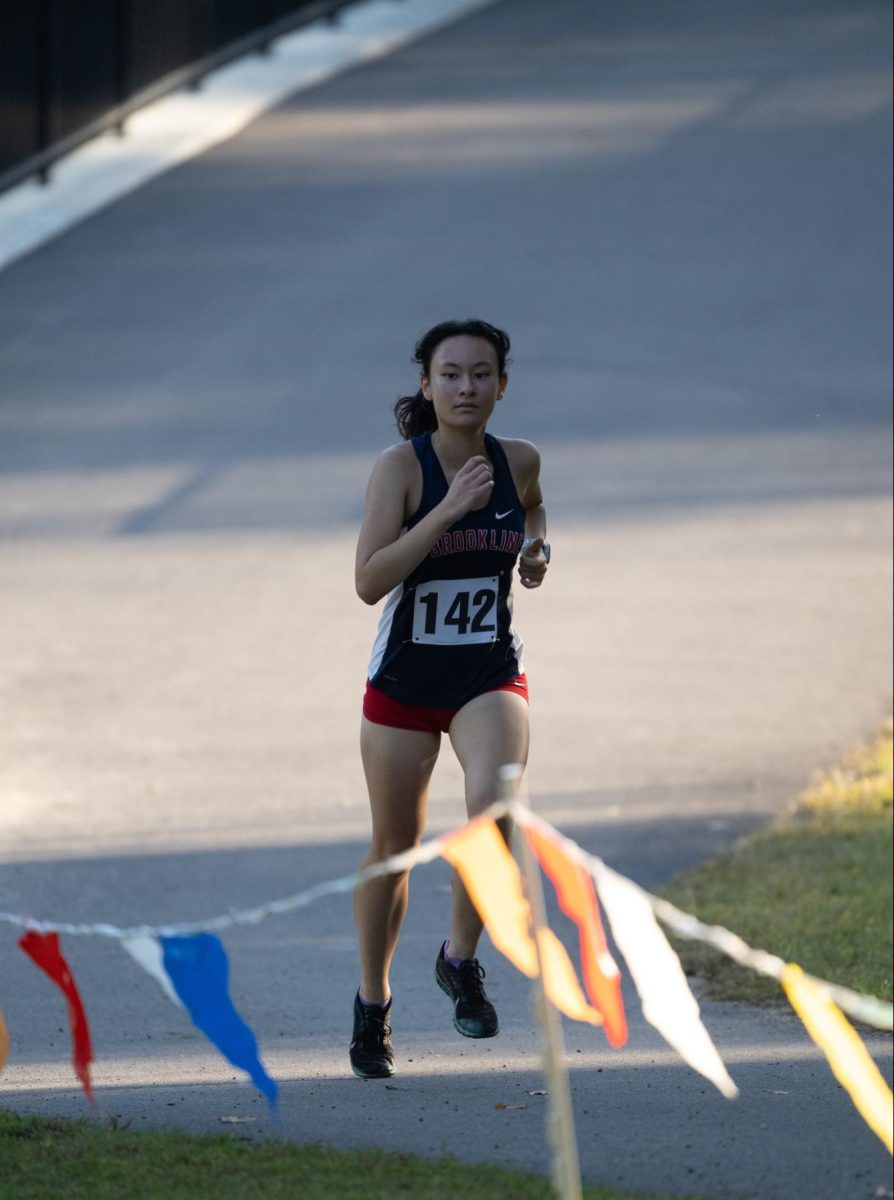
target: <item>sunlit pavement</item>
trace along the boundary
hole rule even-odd
[[[532,802],[566,832],[650,888],[780,810],[811,775],[877,726],[890,704],[889,10],[840,4],[673,6],[504,0],[438,36],[295,98],[232,141],[161,178],[0,274],[0,908],[59,919],[164,922],[215,915],[351,871],[363,853],[368,821],[356,745],[359,699],[376,616],[352,595],[353,539],[373,454],[390,441],[389,402],[414,382],[407,362],[417,333],[445,314],[479,312],[514,335],[512,380],[496,429],[542,446],[554,555],[548,587],[515,598],[533,696]],[[394,976],[399,1072],[390,1091],[347,1076],[346,1045],[356,969],[349,904],[342,897],[228,936],[234,996],[282,1085],[287,1135],[453,1154],[549,1171],[536,1045],[525,983],[488,948],[482,952],[505,1027],[500,1040],[479,1045],[456,1038],[431,970],[447,917],[446,866],[420,868]],[[631,994],[631,1049],[613,1054],[587,1029],[567,1028],[585,1177],[629,1186],[745,1197],[869,1197],[889,1179],[889,1163],[792,1016],[711,1003],[705,1019],[744,1094],[731,1105],[674,1059],[640,1019]],[[100,1102],[135,1125],[217,1130],[221,1115],[255,1115],[245,1131],[267,1131],[262,1104],[113,943],[66,941],[94,1028]],[[13,1043],[3,1096],[20,1111],[77,1112],[61,1000],[19,952],[5,926],[1,1001]],[[446,755],[435,778],[430,829],[461,821],[459,773]],[[872,1050],[890,1065],[889,1040],[871,1037]]]

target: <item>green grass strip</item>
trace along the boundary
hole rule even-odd
[[[838,768],[819,778],[788,815],[736,844],[730,851],[674,878],[662,893],[671,902],[708,923],[726,926],[751,945],[797,963],[814,975],[891,1002],[892,996],[892,735],[890,722],[874,742],[854,753]],[[783,998],[777,983],[744,968],[702,943],[673,940],[687,972],[707,981],[707,995],[719,999],[758,1001]]]
[[[432,1160],[381,1151],[346,1151],[274,1141],[249,1141],[229,1136],[205,1137],[163,1132],[134,1133],[89,1121],[45,1120],[0,1112],[0,1200],[167,1200],[198,1200],[201,1196],[222,1200],[412,1200],[549,1200],[554,1195],[547,1180],[489,1165],[469,1165],[448,1157]],[[583,1189],[586,1200],[647,1200],[612,1188],[588,1186]],[[671,1200],[656,1196],[648,1200]]]

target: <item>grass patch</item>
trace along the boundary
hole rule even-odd
[[[892,730],[891,721],[874,741],[851,755],[840,767],[818,778],[790,813],[734,846],[730,851],[671,880],[662,893],[673,903],[709,923],[721,924],[742,936],[749,944],[795,962],[814,975],[890,1001],[892,997]],[[783,997],[776,982],[745,969],[701,943],[674,939],[687,973],[704,978],[709,996],[720,999],[759,1001]]]
[[[0,1111],[0,1199],[8,1200],[120,1200],[196,1200],[208,1196],[218,1200],[390,1200],[419,1197],[430,1200],[548,1200],[553,1194],[547,1180],[493,1166],[468,1166],[448,1157],[432,1160],[378,1151],[341,1151],[319,1147],[304,1147],[276,1141],[251,1142],[231,1137],[203,1137],[161,1132],[134,1133],[86,1121],[46,1120],[22,1117]],[[584,1189],[585,1200],[637,1200],[629,1193],[590,1185]]]

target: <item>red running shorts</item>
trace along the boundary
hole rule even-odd
[[[459,709],[407,704],[392,699],[367,681],[363,704],[363,715],[371,722],[396,728],[433,733],[448,732],[450,724]],[[489,691],[511,691],[528,701],[528,686],[526,674],[521,674],[512,680]]]

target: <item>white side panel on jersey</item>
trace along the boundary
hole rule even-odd
[[[506,600],[510,618],[510,626],[509,633],[511,640],[511,649],[517,663],[519,674],[525,673],[523,661],[523,642],[518,632],[512,623],[513,617],[513,597],[511,587]]]
[[[389,593],[380,619],[377,636],[374,645],[368,671],[368,678],[372,679],[381,667],[390,634],[393,617],[404,590],[405,585],[401,583]]]

